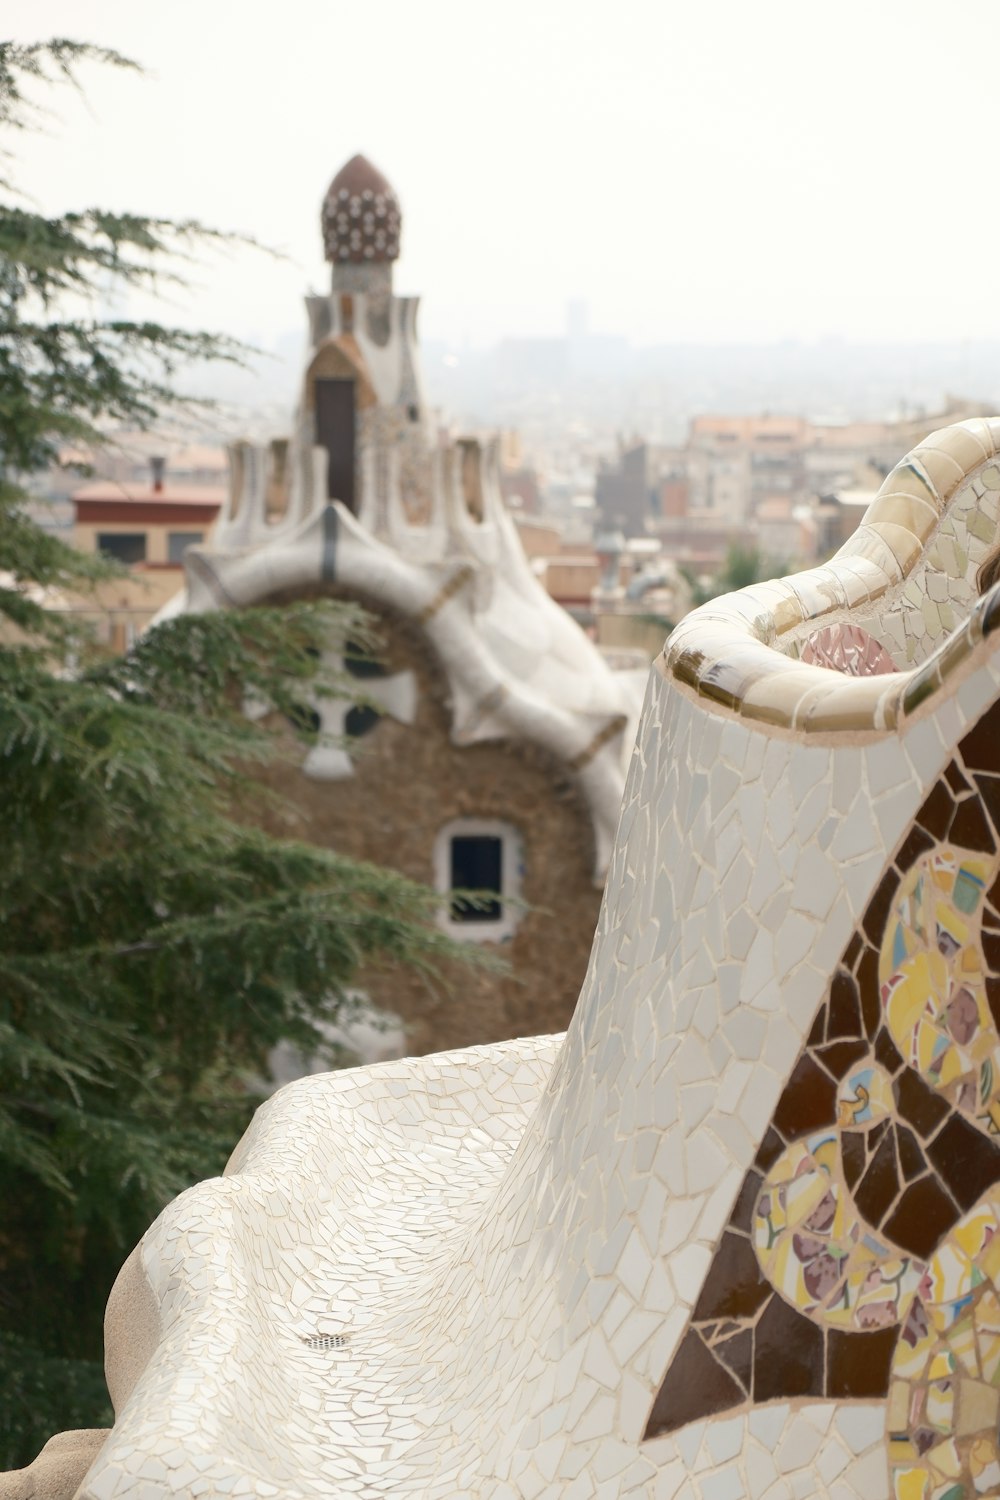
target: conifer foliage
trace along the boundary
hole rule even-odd
[[[8,180],[0,184],[0,1090],[0,1468],[23,1465],[55,1430],[109,1421],[101,1364],[103,1307],[119,1264],[165,1201],[190,1182],[220,1170],[257,1102],[250,1081],[279,1037],[315,1046],[317,1024],[337,1017],[350,982],[364,965],[406,963],[435,972],[455,951],[434,925],[434,895],[391,874],[306,844],[273,840],[253,826],[254,768],[288,743],[241,712],[246,695],[270,701],[281,721],[302,724],[305,693],[348,691],[344,681],[315,682],[321,646],[366,640],[364,619],[347,607],[323,603],[180,618],[154,629],[123,659],[100,658],[49,605],[57,595],[85,588],[107,568],[43,533],[24,515],[19,479],[51,461],[66,440],[96,442],[107,421],[145,422],[174,399],[178,363],[193,357],[239,357],[228,340],[159,326],[60,314],[68,293],[77,308],[110,276],[149,286],[211,235],[200,226],[89,210],[47,219],[25,207]],[[112,52],[57,40],[37,46],[0,45],[0,128],[8,137],[32,123],[31,80],[69,80],[89,61],[132,66]]]

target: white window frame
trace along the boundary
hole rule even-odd
[[[524,911],[519,904],[523,877],[523,842],[519,831],[512,825],[500,819],[461,817],[452,820],[441,828],[436,836],[433,854],[434,882],[436,890],[448,898],[451,892],[452,838],[480,837],[497,838],[501,840],[501,888],[499,895],[501,914],[498,920],[478,921],[452,919],[449,899],[444,902],[438,914],[438,925],[456,940],[484,943],[500,943],[511,940]]]

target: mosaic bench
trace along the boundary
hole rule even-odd
[[[856,535],[828,566],[713,601],[677,627],[651,677],[587,980],[568,1034],[312,1077],[284,1089],[261,1109],[222,1177],[193,1188],[165,1210],[125,1265],[108,1306],[108,1373],[118,1419],[78,1492],[88,1500],[189,1496],[653,1497],[657,1500],[946,1500],[1000,1494],[1000,1035],[1000,595],[989,590],[1000,508],[1000,422],[973,421],[933,435],[890,475]]]

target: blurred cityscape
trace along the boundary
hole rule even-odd
[[[822,561],[852,532],[888,470],[928,432],[947,422],[994,411],[1000,396],[1000,343],[857,346],[833,340],[820,344],[634,347],[622,337],[591,329],[586,303],[574,300],[566,309],[565,334],[557,338],[509,338],[488,349],[423,345],[424,380],[442,446],[460,435],[499,435],[503,494],[538,579],[620,666],[655,656],[670,628],[694,603],[725,588]],[[101,546],[132,566],[139,581],[117,584],[103,595],[108,642],[121,650],[180,586],[184,549],[208,539],[228,482],[226,444],[251,434],[258,440],[288,430],[303,351],[303,337],[289,332],[244,369],[208,372],[186,417],[150,434],[119,432],[101,455],[66,451],[63,468],[34,478],[35,517],[90,550]]]

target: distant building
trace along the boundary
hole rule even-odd
[[[686,515],[689,508],[689,484],[682,456],[674,450],[643,442],[621,447],[616,460],[604,462],[597,471],[594,500],[603,529],[619,528],[628,536],[646,535],[665,514],[676,517]]]
[[[144,483],[106,478],[90,481],[74,489],[71,496],[73,515],[71,541],[80,551],[101,553],[127,566],[129,575],[100,585],[93,594],[66,599],[61,606],[90,623],[100,641],[118,652],[127,649],[179,587],[186,549],[208,542],[227,491],[221,484],[175,480],[165,469],[164,459],[154,459]]]
[[[816,545],[816,555],[823,560],[832,556],[856,530],[877,492],[877,486],[872,488],[842,488],[819,497],[815,512],[817,532]]]
[[[268,776],[298,810],[298,820],[276,826],[436,886],[444,898],[442,923],[458,938],[492,945],[510,961],[511,972],[463,974],[455,992],[430,995],[418,976],[396,972],[364,976],[372,1001],[404,1017],[412,1050],[434,1050],[560,1028],[569,1017],[584,972],[621,798],[640,697],[634,677],[617,674],[540,584],[501,497],[496,448],[472,439],[442,441],[424,399],[416,331],[417,298],[396,296],[391,282],[401,227],[399,203],[387,180],[363,157],[355,157],[335,176],[322,206],[324,246],[332,268],[330,293],[306,298],[311,337],[293,435],[267,448],[241,443],[233,451],[232,485],[212,539],[185,554],[185,588],[165,614],[325,596],[360,602],[375,615],[384,648],[379,660],[362,662],[367,707],[323,698],[311,709],[319,738],[297,766],[276,767]],[[471,888],[487,892],[486,905],[474,908],[453,892]]]
[[[559,555],[563,549],[562,530],[559,524],[540,517],[526,516],[515,513],[514,520],[520,541],[526,556],[530,561],[540,558],[546,559]]]
[[[706,415],[693,418],[682,459],[688,482],[688,513],[694,520],[721,519],[738,526],[754,522],[760,515],[787,515],[804,502],[812,503],[818,495],[857,484],[858,475],[875,476],[874,488],[905,452],[946,420],[982,414],[976,404],[957,403],[953,410],[930,417],[891,422],[824,423],[800,417],[773,415],[746,417]]]
[[[130,566],[150,569],[181,569],[186,548],[207,543],[226,493],[222,485],[181,483],[166,479],[162,460],[144,485],[104,480],[91,481],[72,492],[74,511],[73,545],[85,552],[100,552]]]
[[[513,511],[529,516],[537,515],[541,509],[541,501],[540,488],[536,472],[530,466],[514,469],[500,469],[501,492],[507,506]]]
[[[670,630],[692,606],[691,588],[673,559],[665,555],[656,537],[628,538],[618,529],[601,530],[588,546],[564,536],[560,526],[529,518],[517,518],[518,530],[536,576],[551,596],[585,628],[606,658],[619,669],[647,664],[659,653]]]
[[[865,509],[852,498],[859,493],[873,493],[899,457],[945,421],[982,414],[976,404],[956,403],[944,414],[896,422],[825,423],[788,415],[736,416],[707,414],[693,418],[685,446],[667,451],[642,442],[634,444],[597,474],[597,499],[604,524],[619,524],[627,535],[656,537],[668,557],[697,575],[716,572],[732,546],[758,551],[781,571],[829,556],[853,530]]]
[[[692,517],[741,525],[754,518],[761,505],[776,500],[798,499],[802,494],[804,477],[803,456],[809,425],[803,418],[780,417],[738,418],[703,416],[692,420],[687,447],[688,511]]]

